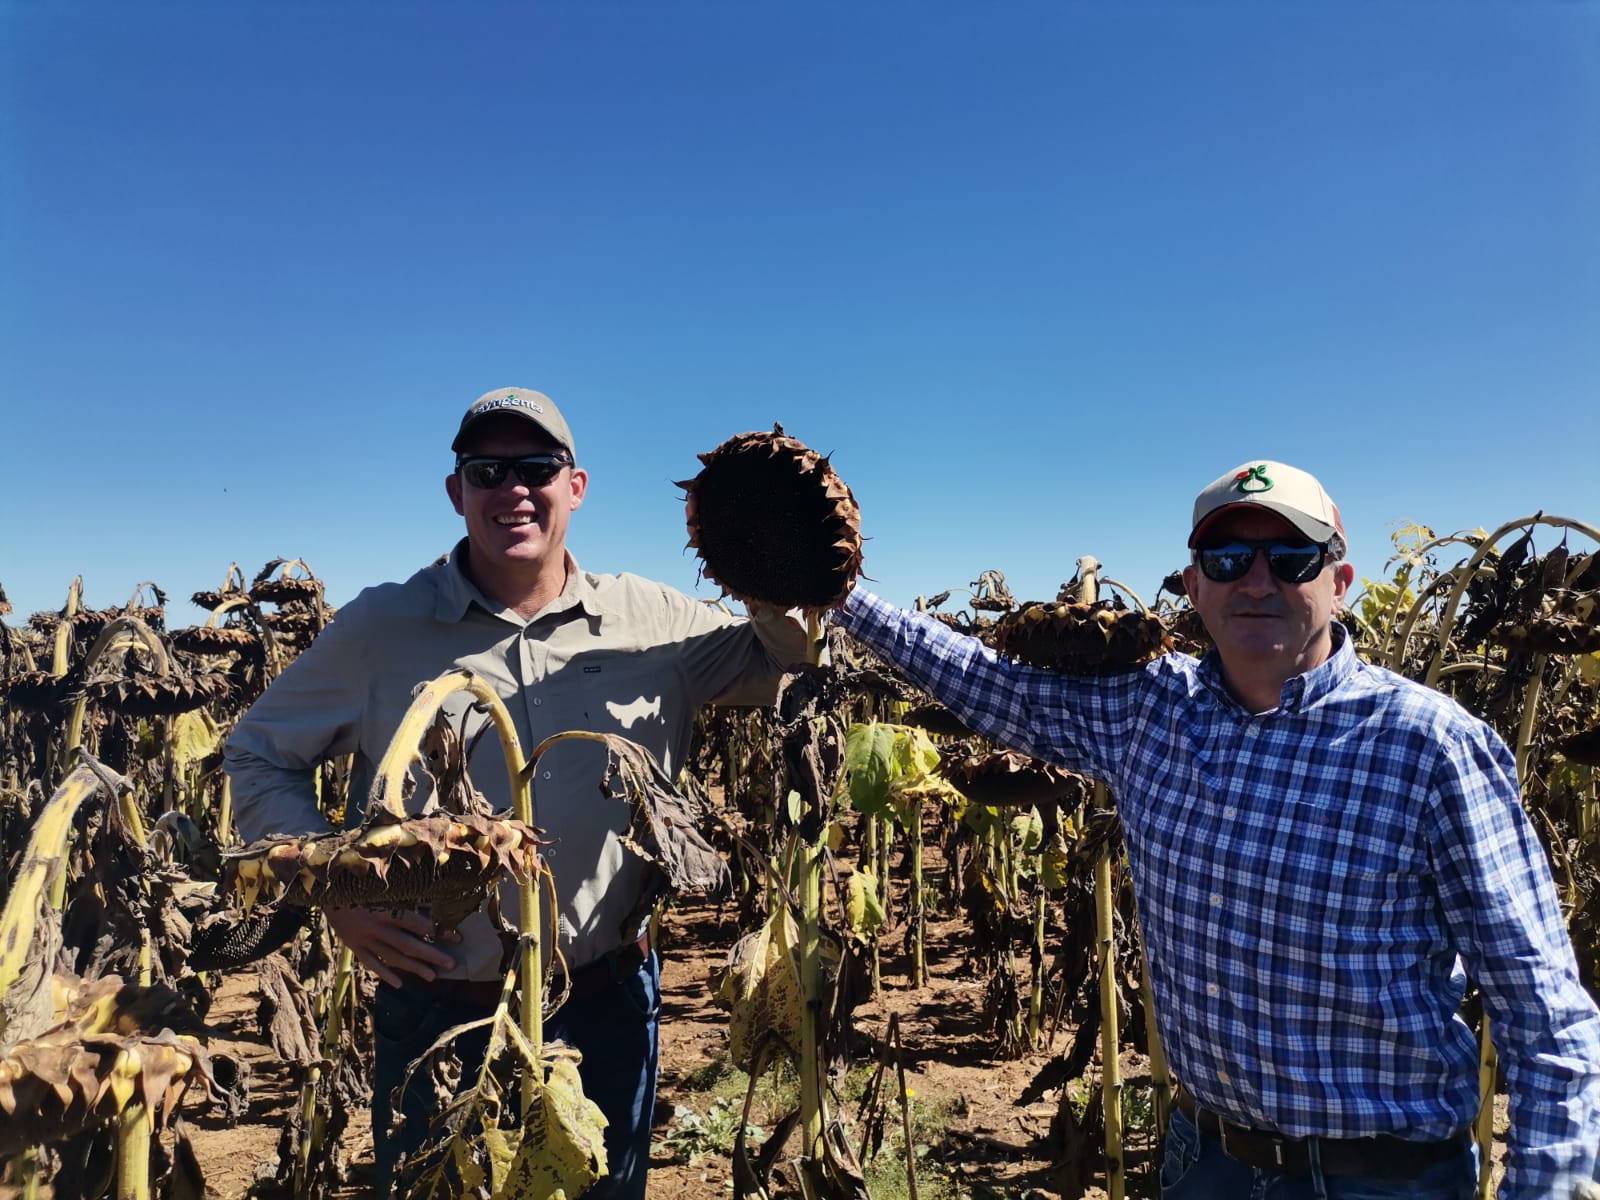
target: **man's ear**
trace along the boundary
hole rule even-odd
[[[586,470],[574,467],[570,473],[571,499],[570,510],[574,511],[581,507],[586,493],[588,478]]]
[[[1341,561],[1334,564],[1335,600],[1335,610],[1343,603],[1344,599],[1354,582],[1355,574],[1353,565],[1347,561]]]
[[[446,489],[455,511],[459,515],[464,515],[462,500],[462,485],[459,472],[454,472],[446,477],[445,482]]]
[[[1183,568],[1182,575],[1186,595],[1192,605],[1196,603],[1197,576],[1196,566],[1192,563]]]

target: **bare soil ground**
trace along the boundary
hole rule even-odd
[[[993,1037],[983,1028],[983,980],[969,970],[961,942],[963,922],[954,920],[929,925],[928,984],[914,991],[905,983],[904,964],[891,956],[884,960],[882,992],[856,1010],[856,1027],[864,1044],[881,1039],[891,1014],[898,1014],[909,1085],[919,1103],[940,1104],[948,1122],[919,1165],[922,1193],[985,1200],[1053,1196],[1050,1129],[1060,1093],[1052,1088],[1021,1104],[1030,1083],[1054,1055],[1043,1050],[1016,1061],[995,1057]],[[695,1084],[707,1066],[726,1057],[727,1015],[714,1006],[707,980],[738,935],[733,916],[710,904],[689,900],[669,911],[662,928],[663,982],[662,1055],[650,1195],[675,1200],[722,1200],[732,1193],[728,1158],[704,1153],[691,1162],[675,1161],[667,1139],[678,1104],[702,1110],[709,1099]],[[251,1108],[244,1121],[230,1129],[201,1111],[189,1117],[197,1155],[213,1193],[224,1200],[242,1198],[259,1169],[275,1169],[279,1136],[296,1100],[287,1071],[274,1060],[257,1027],[253,974],[246,972],[225,980],[210,1019],[223,1034],[212,1045],[247,1058],[254,1070]],[[370,1163],[371,1145],[365,1112],[355,1117],[345,1146],[358,1172]],[[1151,1148],[1144,1145],[1130,1154],[1129,1196],[1154,1195],[1146,1166]],[[1057,1053],[1066,1035],[1057,1034]]]
[[[1053,1045],[1014,1060],[1001,1057],[983,1019],[984,981],[967,963],[965,920],[954,918],[929,923],[926,986],[910,988],[902,958],[885,953],[882,991],[856,1010],[855,1023],[865,1053],[880,1043],[891,1016],[898,1014],[907,1081],[918,1102],[939,1106],[943,1119],[921,1141],[928,1149],[918,1168],[922,1200],[1036,1200],[1076,1192],[1060,1171],[1061,1143],[1051,1127],[1062,1096],[1058,1087],[1040,1087],[1036,1078],[1065,1048],[1069,1031],[1058,1032]],[[709,1152],[686,1162],[674,1156],[671,1136],[677,1106],[704,1111],[710,1099],[701,1082],[708,1066],[726,1059],[727,1015],[714,1005],[707,981],[739,934],[732,914],[710,903],[688,900],[671,909],[662,925],[663,991],[660,1080],[649,1194],[662,1200],[726,1200],[732,1189],[728,1156]],[[259,1171],[276,1173],[279,1136],[297,1100],[289,1073],[272,1055],[257,1025],[254,974],[245,972],[226,979],[211,1013],[211,1023],[223,1033],[212,1046],[244,1057],[254,1070],[251,1108],[242,1122],[230,1128],[202,1109],[187,1115],[198,1157],[213,1195],[221,1200],[240,1200]],[[1156,1152],[1146,1121],[1144,1133],[1128,1143],[1126,1193],[1130,1200],[1157,1196]],[[352,1199],[370,1194],[361,1184],[372,1157],[367,1113],[355,1114],[344,1146],[355,1173],[355,1184],[341,1195]],[[1147,1064],[1129,1051],[1120,1064],[1130,1085],[1147,1079]],[[1103,1162],[1095,1160],[1084,1198],[1105,1200]],[[1497,1097],[1497,1131],[1506,1129],[1505,1097]]]

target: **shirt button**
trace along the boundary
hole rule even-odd
[[[1220,906],[1222,903],[1222,896],[1217,893],[1212,893],[1209,898],[1211,906]]]
[[[538,706],[542,705],[542,698],[536,697],[533,700],[534,706]]]
[[[1258,735],[1259,731],[1259,727],[1255,725],[1249,725],[1245,731],[1245,736],[1248,738],[1252,738]]]
[[[1222,1083],[1226,1084],[1232,1082],[1227,1072],[1219,1071],[1217,1074],[1217,1080]]]
[[[552,772],[549,770],[545,770],[542,774],[542,779],[548,780],[552,778]]]
[[[1220,994],[1220,989],[1218,985],[1214,983],[1208,983],[1206,987],[1206,991],[1209,996],[1215,997]]]
[[[1237,809],[1233,806],[1229,806],[1225,808],[1224,813],[1225,818],[1232,820],[1237,817]]]

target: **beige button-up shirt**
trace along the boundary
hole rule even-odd
[[[805,657],[806,635],[798,620],[761,609],[748,621],[638,576],[582,574],[569,556],[567,586],[555,601],[528,620],[488,599],[461,571],[464,541],[445,562],[420,571],[409,580],[365,589],[247,711],[225,746],[237,824],[245,839],[327,830],[315,798],[314,771],[326,758],[355,754],[348,824],[358,824],[375,771],[419,685],[459,666],[484,679],[507,704],[526,755],[551,734],[578,729],[620,734],[648,748],[674,778],[685,763],[697,710],[703,703],[771,704],[783,669]],[[555,881],[561,946],[569,966],[579,967],[638,937],[647,913],[649,874],[618,838],[628,825],[626,807],[599,792],[606,752],[597,742],[571,741],[555,745],[540,759],[533,783],[534,821],[553,842],[544,852]],[[497,978],[501,946],[481,911],[462,925],[455,975],[475,979]],[[473,782],[497,811],[510,807],[510,783],[500,743],[491,730],[478,740],[468,766]],[[445,704],[455,726],[472,703],[462,692]],[[418,811],[432,798],[424,782],[410,801]],[[515,889],[506,890],[503,912],[515,920]],[[467,735],[489,720],[475,713]]]

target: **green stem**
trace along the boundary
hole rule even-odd
[[[1047,893],[1041,876],[1038,884],[1035,902],[1034,925],[1033,958],[1037,964],[1033,977],[1029,1001],[1028,1042],[1030,1049],[1038,1049],[1042,1041],[1043,1023],[1045,940],[1047,905]]]
[[[150,1135],[148,1111],[142,1101],[134,1100],[119,1114],[116,1195],[117,1200],[149,1200],[149,1165]]]
[[[806,845],[802,851],[799,897],[801,912],[800,969],[803,1001],[800,1058],[803,1157],[819,1163],[824,1159],[824,1115],[822,1089],[822,1022],[820,931],[822,880],[820,847]]]
[[[912,986],[920,989],[926,981],[926,958],[925,954],[926,920],[925,906],[923,900],[923,842],[921,801],[912,806],[910,817],[911,824],[912,860],[911,918],[913,922],[912,975]]]
[[[881,819],[874,817],[866,819],[862,860],[875,866],[878,858],[878,845],[881,834]],[[870,954],[871,990],[874,995],[880,994],[882,990],[881,972],[880,939],[874,935],[871,941]],[[882,875],[877,875],[877,898],[887,913],[887,882]]]
[[[1153,1095],[1152,1104],[1155,1129],[1164,1135],[1170,1113],[1172,1090],[1171,1076],[1156,1020],[1156,1000],[1154,996],[1145,945],[1141,928],[1141,971],[1145,1016],[1146,1036]]]

